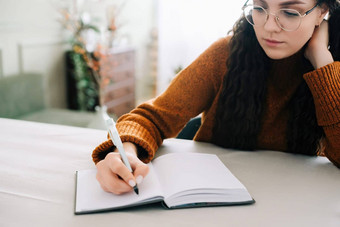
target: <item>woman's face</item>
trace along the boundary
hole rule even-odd
[[[303,16],[306,12],[314,7],[317,2],[314,0],[254,0],[254,4],[262,7],[269,13],[269,17],[266,23],[262,26],[254,26],[255,33],[258,41],[261,46],[269,58],[274,59],[281,59],[289,57],[299,51],[308,41],[311,37],[316,26],[320,24],[325,14],[321,8],[317,7],[310,13],[301,19],[301,23],[297,30],[293,31],[285,31],[279,26],[273,14],[275,14],[281,9],[295,9]]]

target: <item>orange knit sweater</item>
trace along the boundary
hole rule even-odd
[[[117,128],[123,142],[132,142],[139,146],[138,155],[145,162],[149,162],[164,139],[175,137],[190,119],[202,113],[202,123],[193,140],[211,142],[213,133],[212,132],[215,121],[215,114],[220,93],[222,89],[222,81],[227,69],[225,62],[228,56],[228,43],[231,37],[226,37],[215,42],[190,65],[176,76],[166,91],[156,98],[140,105],[129,113],[119,118],[117,122]],[[294,93],[301,82],[306,81],[313,95],[315,104],[318,123],[324,130],[327,137],[324,141],[325,149],[324,154],[340,169],[340,62],[335,62],[316,70],[303,74],[307,70],[302,60],[302,51],[286,59],[272,61],[272,68],[268,82],[268,90],[261,130],[258,136],[258,149],[286,151],[287,145],[285,134],[288,118],[289,103]],[[94,149],[92,156],[95,163],[105,158],[106,154],[114,149],[111,140],[107,140]]]

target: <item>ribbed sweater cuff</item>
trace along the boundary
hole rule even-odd
[[[156,141],[154,136],[151,135],[149,131],[144,128],[144,127],[137,123],[132,121],[125,121],[122,123],[117,123],[117,129],[120,135],[122,142],[130,142],[135,144],[139,147],[138,152],[138,156],[142,161],[146,163],[151,161],[154,157],[155,153],[159,146]]]
[[[317,118],[319,126],[326,126],[335,124],[340,122],[340,62],[334,62],[311,72],[305,74],[304,78],[310,89],[314,98],[314,100],[316,111]]]
[[[122,124],[117,124],[116,126],[121,138],[122,142],[130,142],[136,144],[138,148],[138,156],[142,161],[146,163],[150,162],[153,158],[155,153],[158,148],[158,146],[155,140],[145,128],[138,124],[131,121],[129,121]],[[92,154],[92,158],[94,163],[96,164],[105,158],[107,154],[111,152],[116,148],[110,139],[108,139],[95,148]]]

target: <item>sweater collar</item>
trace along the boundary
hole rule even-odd
[[[307,60],[305,59],[304,54],[305,48],[302,48],[301,50],[291,56],[282,59],[276,60],[271,59],[270,62],[272,64],[272,68],[280,67],[289,66],[287,69],[292,68],[301,68],[301,66],[305,65]]]
[[[304,56],[304,49],[291,56],[283,59],[277,60],[270,60],[271,68],[270,73],[268,79],[268,86],[270,86],[278,92],[283,94],[289,91],[295,91],[299,85],[303,82],[303,74],[311,70],[311,65],[308,60]]]

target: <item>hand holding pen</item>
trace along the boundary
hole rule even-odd
[[[142,181],[147,174],[149,170],[148,166],[141,161],[137,156],[137,150],[136,146],[132,143],[122,143],[119,136],[118,132],[112,119],[109,120],[111,121],[107,121],[110,138],[116,146],[116,151],[108,154],[105,159],[97,163],[97,179],[104,190],[116,194],[122,194],[131,191],[133,188],[137,194],[138,186]]]

